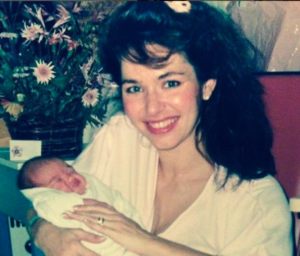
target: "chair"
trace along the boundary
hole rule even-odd
[[[277,175],[275,176],[285,191],[287,196],[290,200],[291,210],[295,212],[300,212],[300,198],[294,198],[300,195],[300,72],[284,72],[282,73],[264,73],[258,74],[258,78],[263,85],[265,90],[264,98],[266,106],[266,111],[272,126],[274,135],[274,142],[272,150],[275,160]],[[295,244],[298,249],[295,255],[300,256],[300,239],[299,235],[300,227],[300,220],[297,213],[294,213],[295,227]]]

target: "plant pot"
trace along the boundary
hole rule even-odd
[[[73,158],[79,155],[80,152],[82,151],[83,133],[84,126],[79,123],[68,123],[46,126],[20,126],[9,123],[7,126],[12,140],[42,140],[42,156],[54,156],[64,158]]]

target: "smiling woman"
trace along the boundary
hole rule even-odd
[[[124,110],[131,121],[145,137],[149,139],[154,146],[158,149],[166,149],[175,147],[188,138],[193,142],[195,135],[194,126],[198,113],[198,99],[199,85],[193,68],[181,54],[174,54],[164,63],[162,68],[156,69],[127,61],[121,62],[122,70],[122,86]],[[151,54],[155,55],[164,52],[169,53],[165,48],[163,52],[160,46],[151,46]],[[207,86],[202,87],[207,89]]]
[[[134,2],[124,2],[112,15],[108,21],[106,40],[101,47],[101,59],[105,72],[112,74],[113,80],[118,84],[122,96],[124,113],[115,116],[95,135],[94,140],[75,161],[74,167],[95,175],[106,184],[121,191],[124,197],[132,203],[141,215],[145,228],[128,218],[115,209],[98,201],[76,206],[75,211],[68,217],[81,221],[95,231],[100,232],[133,253],[140,255],[185,256],[223,255],[228,256],[245,256],[292,255],[291,217],[285,196],[279,184],[272,176],[275,172],[274,160],[271,152],[272,144],[272,131],[264,110],[262,86],[252,73],[257,69],[255,49],[228,16],[201,1],[168,3],[159,1]],[[61,250],[70,255],[83,255],[96,256],[80,244],[80,240],[99,241],[86,233],[78,233],[56,228],[41,220],[32,230],[36,243],[50,255],[60,255]],[[92,221],[92,219],[106,218],[104,223]],[[52,243],[61,245],[54,249]],[[42,234],[51,233],[47,238]]]

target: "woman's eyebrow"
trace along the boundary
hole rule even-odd
[[[158,80],[160,80],[168,77],[174,75],[183,75],[186,73],[182,72],[168,72],[164,74],[163,74],[158,77]],[[125,84],[137,84],[138,82],[137,80],[131,79],[123,79],[121,83],[122,85]]]
[[[138,82],[136,80],[132,79],[124,79],[121,81],[121,85],[129,83],[127,84],[137,84]]]
[[[168,72],[164,74],[163,74],[158,77],[159,80],[166,78],[173,75],[183,75],[186,73],[182,72]]]

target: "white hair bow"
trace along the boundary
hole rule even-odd
[[[165,1],[166,4],[172,9],[176,12],[181,13],[185,12],[189,12],[191,8],[191,3],[188,1]]]

